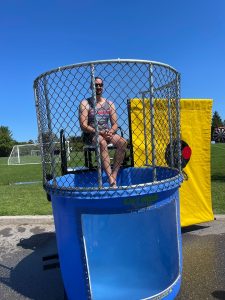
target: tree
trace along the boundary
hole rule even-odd
[[[217,127],[221,127],[223,126],[223,122],[218,112],[216,111],[215,111],[212,118],[212,127],[217,128]]]
[[[54,142],[59,142],[59,139],[56,134],[50,131],[45,131],[47,132],[42,132],[40,137],[40,134],[38,137],[38,143],[41,143],[41,140],[43,144],[50,144],[51,142],[56,143]]]
[[[12,137],[12,133],[7,126],[0,126],[0,157],[5,157],[9,156],[10,153],[14,143],[14,141]]]
[[[214,130],[216,129],[214,128],[222,127],[223,125],[222,119],[221,118],[218,112],[216,111],[215,111],[212,118],[211,133],[211,138],[212,138]]]

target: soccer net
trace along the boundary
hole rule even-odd
[[[31,156],[40,156],[41,154],[40,150],[31,150]]]
[[[41,149],[40,144],[25,144],[21,145],[15,145],[12,150],[8,159],[8,165],[18,165],[35,164],[39,164],[42,162],[41,159]],[[56,162],[60,162],[61,158],[61,153],[60,148],[61,150],[60,143],[55,141],[54,146],[54,152],[53,154],[55,158]],[[67,155],[68,158],[70,158],[70,152],[69,141],[66,141]]]

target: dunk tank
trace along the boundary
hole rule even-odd
[[[150,61],[117,59],[115,60],[94,61],[61,67],[42,74],[34,81],[34,87],[43,169],[43,182],[48,198],[52,204],[61,272],[67,298],[71,300],[110,300],[173,299],[178,295],[181,282],[182,258],[179,206],[179,194],[178,190],[183,178],[182,173],[179,108],[179,73],[169,65]],[[102,89],[102,97],[112,102],[115,108],[118,126],[117,132],[126,142],[125,154],[116,179],[116,185],[110,185],[106,172],[100,145],[100,132],[97,112],[96,77],[100,77],[104,85]],[[86,144],[80,122],[80,106],[82,101],[89,98],[93,100],[94,120],[94,137],[91,144]],[[108,144],[107,149],[113,171],[113,159],[117,150],[115,145]]]

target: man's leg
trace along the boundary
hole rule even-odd
[[[101,136],[99,136],[100,152],[102,164],[103,168],[105,171],[108,177],[110,185],[112,185],[114,182],[114,180],[112,176],[112,171],[110,163],[110,158],[108,150],[108,145],[105,139]]]
[[[115,136],[114,134],[111,140],[111,142],[116,148],[116,152],[115,152],[113,168],[112,172],[112,176],[116,182],[117,175],[120,168],[123,162],[127,146],[127,141],[119,135],[115,134]]]

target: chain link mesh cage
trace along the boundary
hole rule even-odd
[[[54,193],[58,191],[68,193],[75,193],[81,191],[97,190],[103,194],[109,190],[113,192],[125,190],[126,192],[133,189],[140,190],[146,187],[154,189],[156,182],[159,189],[161,181],[171,187],[181,174],[181,154],[179,108],[179,88],[180,84],[179,73],[170,66],[156,62],[137,60],[119,60],[98,61],[76,64],[59,68],[40,75],[34,82],[34,87],[39,134],[38,138],[41,145],[41,153],[42,157],[44,186],[47,192]],[[117,123],[117,131],[112,133],[118,135],[124,143],[123,151],[118,153],[119,143],[110,144],[111,140],[107,140],[107,150],[110,166],[112,174],[115,167],[115,159],[119,160],[119,169],[115,184],[111,184],[109,172],[104,161],[104,157],[101,143],[102,139],[98,121],[98,98],[96,94],[96,76],[104,85],[101,98],[110,104],[107,110],[111,111],[113,105],[115,117],[113,121]],[[91,143],[86,144],[84,137],[84,131],[81,125],[81,103],[87,103],[85,118],[89,118],[90,106],[94,112],[94,122],[92,139]],[[109,131],[112,126],[112,114],[109,118]],[[91,106],[87,99],[92,99],[93,106]],[[60,142],[60,150],[57,146]],[[61,159],[58,159],[59,151]]]

